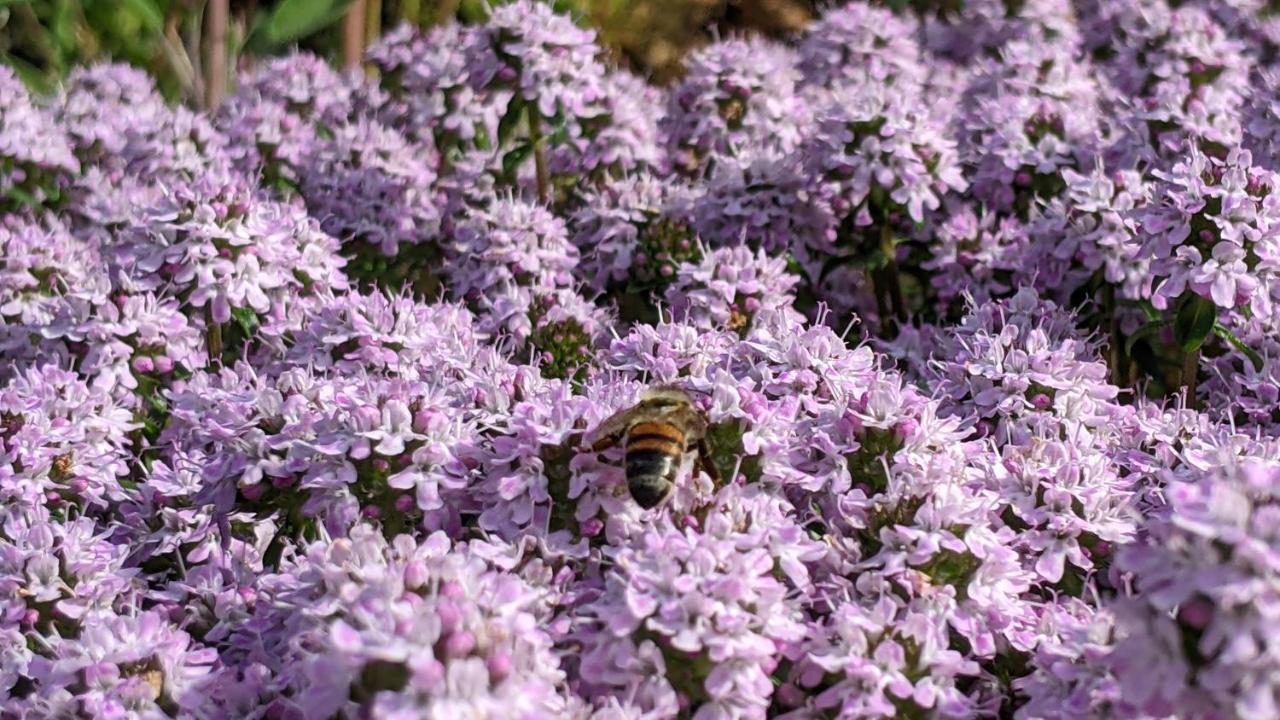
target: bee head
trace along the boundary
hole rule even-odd
[[[664,384],[651,387],[642,394],[641,401],[649,404],[661,406],[671,406],[685,404],[693,405],[693,400],[689,392],[673,384]]]

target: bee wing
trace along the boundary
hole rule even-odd
[[[639,405],[632,405],[616,412],[601,422],[593,429],[587,432],[583,440],[595,450],[603,449],[617,440],[619,436],[623,434],[632,423],[633,419],[643,407]]]

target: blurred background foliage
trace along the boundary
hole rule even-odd
[[[235,70],[261,57],[301,47],[348,66],[358,61],[361,51],[384,31],[407,21],[424,27],[453,21],[480,22],[497,0],[0,0],[0,62],[12,66],[34,88],[48,92],[76,65],[111,60],[128,62],[151,72],[165,96],[199,106],[217,103],[234,79]],[[817,0],[554,0],[552,5],[598,31],[602,44],[616,61],[663,83],[679,75],[682,57],[690,50],[716,38],[749,31],[781,36],[797,31],[815,14]]]

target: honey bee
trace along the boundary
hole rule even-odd
[[[719,475],[711,460],[705,437],[708,423],[686,391],[670,386],[656,386],[646,391],[637,404],[614,414],[599,424],[587,437],[593,451],[598,452],[623,441],[627,483],[631,496],[642,508],[649,509],[661,504],[673,491],[685,454],[696,447],[698,465],[719,485]]]

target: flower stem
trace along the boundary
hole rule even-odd
[[[1193,351],[1184,353],[1181,374],[1181,382],[1186,392],[1186,408],[1191,409],[1196,409],[1196,393],[1200,348]]]
[[[883,286],[881,290],[886,296],[892,308],[893,319],[900,323],[906,320],[906,308],[900,282],[899,269],[896,259],[896,248],[893,237],[892,228],[887,222],[881,227],[880,242],[880,249],[885,258],[885,265],[879,272]]]
[[[539,201],[544,205],[549,204],[549,187],[550,183],[545,151],[544,137],[541,130],[541,119],[535,101],[527,105],[526,110],[531,143],[533,147],[538,195]]]
[[[402,0],[400,4],[400,14],[403,21],[416,27],[421,23],[421,0]]]
[[[1115,287],[1108,283],[1103,285],[1102,294],[1102,300],[1104,319],[1109,329],[1109,360],[1111,380],[1112,384],[1118,387],[1122,386],[1124,382],[1123,361],[1123,342],[1115,309]]]
[[[210,308],[207,332],[207,349],[210,360],[221,359],[223,348],[222,325],[213,318],[212,308]]]
[[[364,47],[369,47],[376,43],[381,34],[382,0],[365,0],[364,35]],[[368,74],[372,77],[373,68],[370,64],[366,69]]]
[[[890,315],[890,310],[884,289],[883,270],[878,270],[866,269],[867,277],[871,284],[876,303],[877,313],[880,319],[882,325],[887,322]]]

